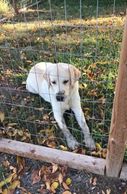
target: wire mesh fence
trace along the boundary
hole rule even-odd
[[[111,117],[111,113],[114,91],[115,83],[117,75],[117,69],[119,61],[119,53],[122,34],[122,29],[125,12],[126,1],[121,1],[113,0],[109,2],[100,0],[94,1],[83,1],[85,0],[75,1],[60,0],[52,1],[29,1],[23,0],[16,4],[19,10],[19,14],[12,17],[9,16],[5,21],[1,20],[0,39],[0,75],[1,85],[0,89],[1,123],[1,132],[2,136],[18,140],[61,149],[68,149],[66,141],[55,120],[53,114],[50,104],[45,102],[40,96],[31,94],[26,89],[26,79],[29,71],[32,66],[40,61],[61,62],[72,64],[78,68],[82,74],[79,86],[79,90],[81,98],[81,106],[94,139],[102,148],[106,148],[107,144]],[[68,127],[80,144],[83,153],[84,151],[83,136],[72,112],[66,112],[65,117]],[[105,157],[105,153],[102,153],[102,158]],[[2,17],[7,17],[4,13]],[[95,155],[101,154],[96,152]]]

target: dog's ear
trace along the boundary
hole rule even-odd
[[[70,72],[71,84],[73,86],[76,81],[78,81],[81,76],[81,72],[79,71],[80,70],[73,66],[70,66],[69,70],[70,68]]]
[[[81,76],[81,72],[79,71],[80,70],[75,67],[74,68],[74,71],[75,81],[78,81]]]

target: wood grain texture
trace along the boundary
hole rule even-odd
[[[42,146],[32,144],[28,143],[21,142],[13,140],[3,138],[1,139],[0,140],[0,152],[16,155],[32,159],[44,161],[50,163],[56,163],[62,165],[68,166],[68,167],[80,170],[85,170],[88,172],[90,172],[101,175],[104,175],[104,170],[106,162],[106,160],[105,159],[97,158],[90,156],[83,155],[66,151],[63,151],[55,149],[49,148]],[[121,175],[120,178],[127,180],[127,164],[123,164],[123,167],[121,171]]]
[[[115,90],[115,94],[113,106],[111,124],[109,137],[108,148],[107,156],[106,161],[106,175],[116,177],[120,176],[124,155],[126,146],[127,136],[127,18],[126,16],[122,43],[121,50],[119,66],[118,72],[118,76]]]
[[[77,169],[84,170],[98,174],[104,174],[105,160],[103,159],[93,157],[79,154],[71,152],[59,150],[42,146],[32,144],[28,143],[21,142],[13,140],[6,139],[2,138],[0,141],[0,152],[17,155],[28,158],[32,158],[31,159],[44,161],[50,163],[56,163],[61,165],[65,165],[71,168]]]

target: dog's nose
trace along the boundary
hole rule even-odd
[[[56,97],[57,101],[64,101],[65,96],[64,95],[65,92],[63,91],[59,92],[56,94]]]

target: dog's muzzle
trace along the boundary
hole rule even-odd
[[[58,92],[56,95],[56,100],[61,102],[64,101],[65,98],[64,93],[66,92]]]

